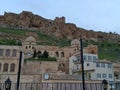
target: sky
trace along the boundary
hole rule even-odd
[[[66,19],[66,23],[72,23],[76,24],[77,27],[80,27],[89,30],[99,31],[106,32],[111,32],[120,34],[120,0],[0,0],[0,15],[4,15],[4,12],[11,12],[19,14],[20,13],[23,11],[29,11],[33,13],[48,19],[54,20],[56,16],[57,17],[61,17],[64,16]]]

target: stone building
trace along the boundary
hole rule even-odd
[[[74,53],[79,52],[78,45],[77,48],[75,44],[74,46],[72,42],[70,47],[63,47],[53,46],[49,46],[37,45],[36,42],[35,38],[31,36],[29,37],[22,43],[22,47],[24,51],[25,58],[27,58],[32,57],[34,52],[32,51],[36,50],[36,52],[44,53],[42,52],[47,51],[49,55],[49,57],[55,57],[57,60],[58,61],[53,63],[57,63],[53,65],[51,63],[51,68],[52,70],[52,66],[54,70],[54,66],[56,67],[56,72],[59,71],[65,72],[67,75],[69,72],[69,57],[74,54]],[[45,64],[47,62],[44,62],[44,66]],[[39,66],[39,67],[43,64],[37,66]],[[43,63],[42,61],[41,63]],[[56,66],[54,65],[56,65],[58,66]],[[50,62],[49,63],[50,65]],[[48,64],[47,65],[48,67]]]
[[[0,74],[4,75],[5,74],[17,74],[18,69],[19,55],[21,48],[20,46],[12,46],[0,45]]]
[[[5,78],[9,76],[11,78],[16,82],[18,67],[20,51],[22,50],[23,54],[22,61],[22,68],[21,72],[22,76],[24,79],[21,80],[21,82],[26,82],[25,78],[24,77],[29,77],[30,81],[33,82],[38,82],[38,80],[40,80],[42,75],[47,72],[48,73],[54,73],[69,74],[69,57],[70,57],[77,54],[77,56],[80,52],[79,50],[80,44],[79,40],[76,39],[71,42],[71,46],[67,47],[49,46],[37,45],[37,41],[36,40],[33,36],[29,36],[23,41],[22,46],[14,46],[0,45],[0,72],[1,76],[5,76],[5,75],[7,76],[3,78]],[[24,59],[30,58],[33,57],[34,51],[35,50],[37,51],[35,52],[44,53],[46,51],[48,52],[49,56],[50,57],[54,57],[58,60],[56,61],[51,61],[53,62],[47,61],[29,61],[25,62]],[[97,47],[91,45],[84,49],[85,52],[88,52],[97,53]],[[38,77],[40,79],[35,79]]]

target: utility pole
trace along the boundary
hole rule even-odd
[[[20,51],[20,55],[19,62],[18,70],[17,83],[17,90],[19,90],[20,77],[21,69],[22,56],[22,51]]]
[[[82,42],[82,38],[80,38],[80,53],[81,59],[82,71],[82,78],[83,90],[85,90],[85,84],[84,71],[84,66],[83,53],[83,47]]]

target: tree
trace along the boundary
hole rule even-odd
[[[42,55],[42,58],[48,58],[49,55],[47,51],[45,50]]]

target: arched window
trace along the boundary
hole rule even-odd
[[[37,54],[38,58],[41,58],[42,56],[42,55],[41,51],[38,51]]]
[[[31,48],[31,46],[28,47]]]
[[[94,50],[91,50],[91,53],[94,54],[95,53]]]
[[[8,70],[8,63],[5,63],[3,67],[3,72],[7,72]]]
[[[59,53],[56,51],[55,53],[56,57],[59,57]]]
[[[65,70],[65,64],[64,63],[60,63],[58,67],[58,70],[60,70],[64,72]]]
[[[10,72],[14,72],[15,70],[15,64],[13,62],[10,67]]]
[[[25,48],[26,49],[28,49],[27,45]]]
[[[50,53],[45,50],[42,55],[43,58],[48,58],[49,54]]]
[[[0,62],[0,73],[1,71],[2,64]]]
[[[64,52],[61,52],[61,57],[64,57]]]
[[[65,65],[66,64],[62,63],[58,65],[61,67],[64,67]]]

